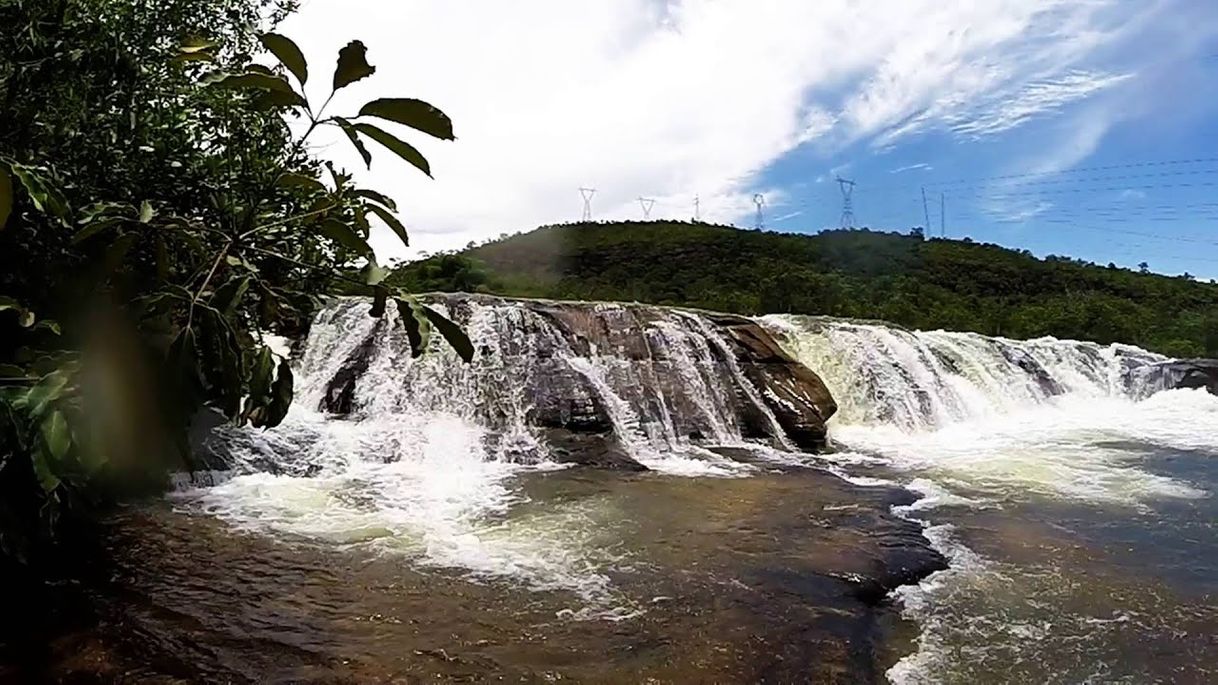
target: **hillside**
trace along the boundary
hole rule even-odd
[[[1029,253],[987,244],[863,230],[831,231],[810,235],[752,231],[698,223],[656,221],[557,225],[494,241],[456,254],[440,255],[400,268],[392,279],[414,290],[476,290],[514,296],[635,301],[698,307],[749,314],[785,312],[882,319],[913,328],[965,330],[1017,338],[1046,336],[1134,344],[1175,356],[1218,356],[1218,285],[1094,264],[1062,257],[1036,258]]]

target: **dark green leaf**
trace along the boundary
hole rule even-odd
[[[335,120],[346,135],[354,147],[355,147],[369,169],[372,159],[370,153],[357,134],[354,126],[344,119],[335,116]]]
[[[373,304],[369,314],[374,318],[379,318],[383,315],[385,311],[389,293],[388,289],[383,286],[376,286],[373,290]]]
[[[60,484],[60,480],[53,471],[49,463],[50,456],[45,448],[41,448],[33,451],[31,455],[32,463],[35,474],[45,493],[49,493],[55,490]]]
[[[397,212],[397,205],[392,199],[378,192],[364,189],[355,190],[355,195],[361,197],[374,201],[393,211]]]
[[[429,164],[425,157],[414,147],[383,130],[369,124],[361,123],[355,125],[355,129],[389,149],[403,159],[422,171],[430,177],[431,173]]]
[[[0,169],[0,232],[4,229],[12,210],[14,199],[12,179],[4,169]]]
[[[44,319],[38,322],[33,328],[35,330],[48,330],[57,335],[61,335],[62,333],[60,325],[56,321]]]
[[[120,236],[108,246],[103,257],[103,268],[106,275],[113,273],[123,262],[137,236],[137,233],[128,233]]]
[[[405,227],[391,212],[381,207],[374,205],[367,205],[367,208],[379,217],[400,239],[404,245],[409,246],[409,238]]]
[[[364,238],[360,237],[350,226],[334,218],[328,218],[318,226],[321,233],[351,250],[363,256],[373,255],[373,251]]]
[[[224,315],[231,315],[250,286],[251,278],[247,275],[232,277],[212,295],[210,305]]]
[[[243,74],[227,76],[217,83],[224,88],[244,89],[261,89],[284,94],[289,97],[288,103],[303,106],[307,103],[304,98],[293,90],[290,84],[285,79],[256,72],[248,72]]]
[[[46,410],[50,404],[58,400],[63,394],[68,385],[69,377],[67,373],[62,370],[55,370],[42,377],[40,381],[31,388],[24,399],[24,403],[27,413],[35,417],[41,416]]]
[[[179,47],[180,52],[186,54],[192,54],[207,51],[218,46],[215,42],[206,40],[199,37],[191,37],[184,41]]]
[[[458,325],[430,307],[422,306],[423,311],[427,318],[459,355],[463,361],[467,363],[471,361],[474,355],[474,348],[469,338]]]
[[[73,244],[79,243],[107,229],[121,224],[126,219],[111,216],[111,217],[100,218],[90,222],[73,236],[71,240]]]
[[[338,90],[352,83],[367,77],[375,73],[376,69],[367,62],[365,45],[359,40],[350,42],[347,46],[340,50],[336,69],[333,79],[333,89]]]
[[[269,347],[262,346],[253,362],[249,378],[249,390],[243,414],[244,418],[249,421],[256,427],[263,427],[267,407],[271,401],[270,393],[274,374],[275,364]]]
[[[67,422],[63,414],[58,411],[52,411],[41,423],[41,432],[51,457],[57,462],[61,462],[66,457],[71,445],[71,437]]]
[[[405,98],[387,98],[372,101],[364,105],[358,115],[376,117],[405,125],[443,140],[455,140],[452,123],[448,116],[434,106],[421,100]]]
[[[267,33],[260,35],[259,39],[263,46],[273,54],[296,78],[303,85],[308,81],[308,75],[307,62],[301,50],[290,38],[274,33]]]
[[[0,378],[21,378],[26,376],[26,371],[22,367],[5,363],[0,365]]]
[[[302,174],[292,173],[280,176],[277,183],[282,187],[299,187],[322,193],[329,192],[324,184],[315,178]]]
[[[0,311],[11,310],[16,310],[21,311],[25,308],[16,300],[7,296],[0,296]]]
[[[408,299],[399,298],[395,300],[400,319],[407,334],[408,340],[412,350],[412,356],[418,358],[425,351],[430,339],[430,323],[426,315],[418,304]]]

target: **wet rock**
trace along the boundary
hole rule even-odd
[[[1141,371],[1143,395],[1148,395],[1162,390],[1203,388],[1212,394],[1218,395],[1218,359],[1193,359],[1191,360],[1177,360],[1159,363]]]
[[[341,416],[349,415],[354,409],[354,399],[356,384],[359,379],[367,370],[376,349],[377,340],[385,333],[385,319],[381,318],[373,327],[369,333],[348,356],[328,383],[319,408],[323,411]]]
[[[711,318],[733,343],[737,363],[745,375],[759,389],[761,397],[789,438],[798,446],[805,449],[819,449],[825,446],[826,422],[838,409],[828,389],[818,375],[786,354],[768,332],[752,320],[731,315],[712,315]]]
[[[552,428],[545,431],[545,437],[550,447],[550,455],[554,462],[584,466],[636,472],[647,471],[647,467],[630,457],[613,436],[602,433],[587,433],[560,428]]]

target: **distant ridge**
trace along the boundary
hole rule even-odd
[[[920,235],[867,230],[834,230],[812,235],[756,231],[703,223],[654,221],[583,223],[547,226],[451,254],[438,255],[400,268],[393,280],[416,290],[481,291],[513,296],[648,302],[751,314],[786,312],[887,320],[910,328],[964,330],[1016,338],[1048,336],[1133,344],[1176,357],[1218,356],[1218,285],[1051,256],[1040,260],[1028,252],[964,240],[925,239]]]

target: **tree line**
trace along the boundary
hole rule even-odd
[[[1040,260],[1028,252],[967,240],[925,239],[917,229],[907,234],[866,230],[834,230],[810,235],[744,230],[701,223],[656,221],[587,223],[546,226],[526,234],[508,236],[453,254],[442,254],[401,268],[390,280],[418,290],[478,290],[508,295],[571,299],[636,301],[752,314],[789,313],[886,320],[909,328],[962,330],[1015,338],[1054,337],[1132,344],[1177,357],[1218,356],[1218,285],[1149,273],[1145,266],[1136,271],[1053,255]]]

